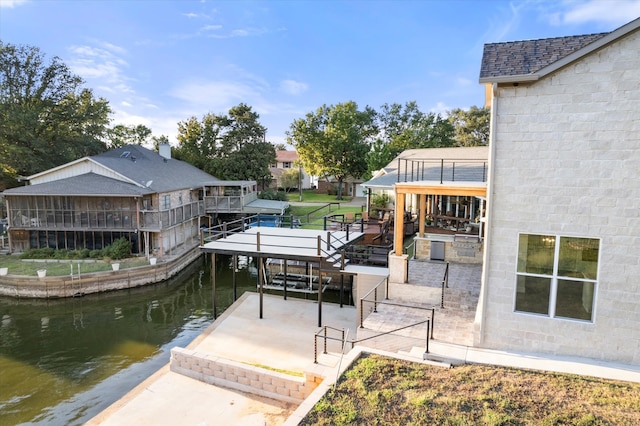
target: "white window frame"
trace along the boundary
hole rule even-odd
[[[554,319],[592,323],[595,323],[596,307],[596,303],[599,285],[599,279],[601,259],[601,250],[602,240],[599,238],[554,234],[548,234],[528,233],[524,232],[518,234],[518,245],[516,255],[516,260],[515,291],[513,301],[513,312],[519,314],[534,315]],[[597,265],[598,267],[595,279],[559,276],[558,269],[560,254],[560,242],[561,238],[582,238],[598,241],[598,254]],[[552,236],[555,238],[554,249],[553,270],[552,275],[546,274],[539,274],[523,272],[518,271],[518,258],[520,239],[521,235],[531,235]],[[558,280],[563,280],[593,283],[593,293],[591,319],[588,320],[579,318],[562,316],[556,316],[556,308],[558,288]],[[517,288],[519,276],[527,276],[545,278],[550,278],[550,288],[548,314],[525,311],[516,309]]]

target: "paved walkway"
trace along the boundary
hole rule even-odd
[[[328,354],[319,356],[319,364],[314,364],[314,335],[318,330],[318,304],[312,301],[265,295],[263,306],[263,318],[259,319],[259,296],[254,293],[246,293],[187,348],[197,352],[246,364],[297,372],[306,371],[321,372],[326,379],[314,393],[298,407],[293,404],[206,384],[163,368],[109,408],[88,422],[87,426],[166,425],[294,425],[329,387],[363,346],[408,359],[423,361],[427,327],[418,327],[364,341],[342,361],[337,356],[340,348],[337,342],[329,342]],[[640,382],[640,368],[597,362],[576,358],[541,357],[534,354],[520,354],[472,348],[472,328],[480,287],[480,265],[449,264],[449,287],[445,289],[444,308],[441,308],[442,280],[446,266],[442,263],[411,261],[409,271],[409,284],[390,283],[390,301],[425,308],[429,311],[382,304],[367,318],[364,329],[358,328],[355,307],[323,303],[323,324],[356,332],[358,338],[396,328],[400,325],[423,320],[435,309],[434,340],[430,340],[430,355],[444,359],[564,372]]]

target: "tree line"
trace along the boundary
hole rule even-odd
[[[111,109],[106,99],[97,97],[57,56],[48,61],[38,47],[7,44],[0,41],[0,191],[20,184],[23,178],[86,156],[95,155],[126,144],[157,145],[169,141],[166,135],[155,136],[147,126],[111,125]],[[445,115],[421,111],[416,102],[385,104],[377,111],[368,106],[361,109],[352,100],[334,105],[324,105],[292,122],[286,134],[288,143],[297,150],[302,165],[309,174],[324,177],[332,176],[341,183],[347,177],[368,178],[372,172],[385,166],[405,149],[487,145],[489,129],[489,112],[486,108],[453,109]],[[173,147],[173,156],[224,180],[255,180],[263,188],[267,188],[272,179],[269,166],[276,162],[276,149],[284,149],[285,145],[274,145],[266,140],[267,129],[260,123],[259,116],[250,106],[242,103],[222,114],[206,113],[200,118],[193,116],[178,123],[177,145]]]

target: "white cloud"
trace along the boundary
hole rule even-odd
[[[27,3],[29,1],[27,0],[0,0],[0,8],[13,8]]]
[[[560,25],[569,24],[573,25],[594,22],[609,25],[622,25],[640,16],[640,0],[614,0],[610,1],[596,0],[589,0],[587,1],[567,1],[561,3],[567,9],[563,11],[559,11],[549,16],[551,24]]]
[[[251,105],[252,100],[260,97],[259,93],[251,86],[242,82],[230,81],[209,81],[205,82],[191,82],[178,86],[171,90],[170,95],[175,97],[191,105],[196,109],[204,109],[216,113],[226,112],[231,107],[241,102]]]
[[[280,88],[282,92],[292,95],[298,95],[303,93],[308,90],[308,85],[305,83],[287,79],[280,82]]]
[[[437,103],[434,107],[430,108],[430,112],[437,114],[446,115],[448,111],[452,109],[452,108],[446,105],[445,103],[441,102],[437,102]]]

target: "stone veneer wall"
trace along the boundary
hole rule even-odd
[[[466,237],[462,237],[455,241],[450,241],[444,242],[445,246],[445,261],[449,262],[473,264],[481,264],[483,260],[483,244],[479,242],[477,237],[466,240],[461,239]],[[430,260],[431,256],[431,239],[415,237],[415,258],[419,260]]]
[[[495,158],[489,184],[487,254],[480,315],[476,318],[476,345],[495,349],[526,351],[566,356],[580,356],[609,361],[640,365],[640,54],[640,31],[635,32],[533,83],[522,83],[518,86],[506,85],[497,89],[493,113],[496,118],[493,144]],[[597,238],[601,240],[593,322],[549,318],[545,316],[514,312],[518,237],[519,233]]]
[[[323,379],[310,373],[305,373],[305,377],[298,377],[249,365],[218,357],[211,354],[203,354],[192,350],[176,347],[171,350],[170,370],[175,372],[209,384],[233,389],[287,402],[299,404],[308,397]]]

